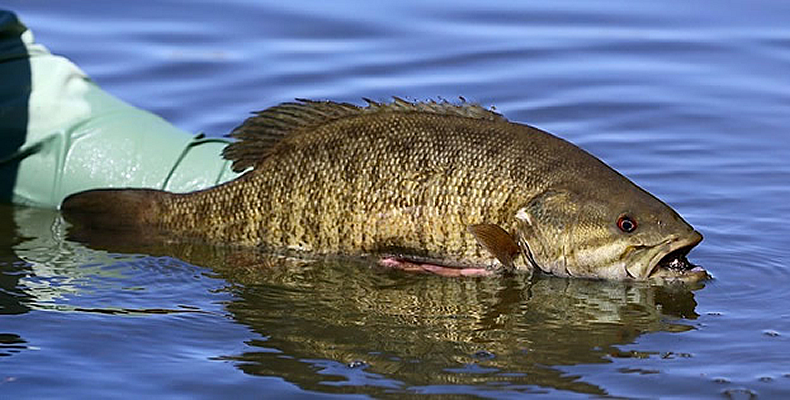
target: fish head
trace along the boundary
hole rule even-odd
[[[551,190],[539,195],[517,212],[519,243],[530,263],[547,273],[564,276],[626,280],[695,282],[707,278],[707,271],[688,262],[685,255],[702,240],[702,236],[669,206],[629,181],[624,190],[609,190],[598,188],[583,191]]]

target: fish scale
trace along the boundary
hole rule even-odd
[[[506,174],[491,173],[483,159],[486,151],[468,152],[467,148],[484,142],[482,135],[475,130],[464,129],[473,119],[454,115],[435,115],[429,123],[441,129],[425,129],[425,115],[413,112],[384,112],[365,118],[349,118],[324,125],[312,132],[292,138],[284,137],[286,151],[275,151],[240,180],[205,191],[168,198],[163,205],[172,210],[158,225],[160,229],[209,241],[275,248],[294,248],[323,253],[349,253],[372,252],[384,248],[418,248],[425,253],[459,260],[468,259],[473,263],[490,262],[490,255],[482,253],[473,237],[466,232],[465,226],[483,221],[502,222],[503,216],[514,208],[505,209],[501,203],[487,208],[487,200],[509,197],[517,186],[508,184]],[[197,212],[197,204],[214,204],[208,215]],[[484,150],[496,155],[502,151],[491,151],[496,142]],[[365,191],[376,193],[373,198],[365,198]],[[223,205],[243,205],[234,209]],[[374,233],[365,227],[376,227]],[[460,169],[454,165],[470,165]],[[476,134],[465,135],[468,130]]]
[[[253,115],[230,134],[239,140],[225,148],[224,156],[233,162],[234,171],[250,170],[235,180],[205,190],[183,194],[146,190],[112,190],[85,192],[66,199],[63,209],[72,215],[88,216],[94,225],[110,225],[123,215],[123,226],[158,233],[171,241],[196,240],[210,243],[260,247],[275,251],[300,251],[314,254],[391,255],[408,262],[425,262],[462,268],[484,268],[533,269],[564,276],[647,279],[657,267],[661,256],[695,244],[702,238],[673,210],[588,153],[566,141],[528,125],[512,123],[496,113],[468,103],[407,102],[397,98],[391,103],[370,102],[366,108],[344,103],[301,100],[276,106]],[[628,214],[644,222],[645,228],[633,235],[617,231],[618,217]]]

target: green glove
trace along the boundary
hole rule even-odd
[[[0,10],[0,129],[0,201],[51,208],[58,207],[63,198],[73,193],[93,188],[126,187],[154,188],[177,192],[191,191],[209,187],[236,177],[228,162],[221,157],[221,151],[228,142],[223,139],[205,138],[178,129],[154,114],[138,109],[103,91],[80,69],[64,57],[53,55],[43,46],[34,42],[33,34],[11,12]]]

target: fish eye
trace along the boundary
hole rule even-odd
[[[626,215],[623,215],[618,218],[617,225],[620,230],[626,233],[630,233],[636,230],[637,226],[637,221]]]

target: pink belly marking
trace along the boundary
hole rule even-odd
[[[379,265],[389,268],[397,269],[409,272],[418,273],[428,273],[448,277],[459,277],[463,276],[470,277],[477,277],[490,276],[495,273],[484,268],[456,268],[443,266],[435,264],[414,262],[409,261],[393,257],[386,257],[379,260]]]

